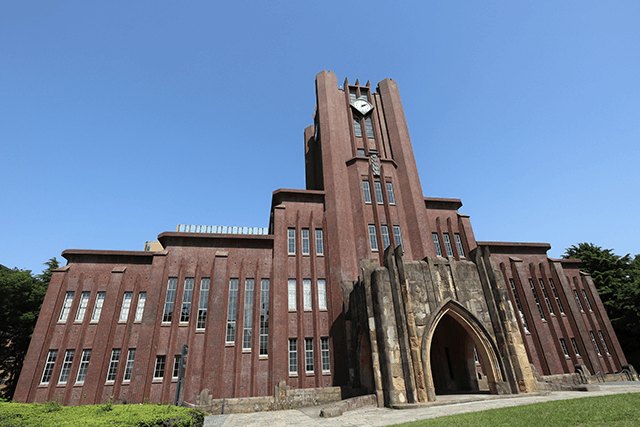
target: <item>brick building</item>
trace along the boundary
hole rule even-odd
[[[432,400],[440,393],[479,389],[485,384],[492,393],[518,393],[536,390],[530,363],[543,375],[574,372],[574,365],[585,365],[591,372],[616,373],[627,363],[590,277],[578,271],[579,261],[548,259],[549,244],[476,242],[469,217],[459,212],[461,200],[424,197],[396,82],[385,78],[373,92],[371,85],[345,82],[342,90],[334,73],[325,70],[316,76],[317,102],[313,125],[305,129],[306,190],[278,189],[273,194],[268,229],[186,226],[157,236],[161,246],[145,245],[145,251],[64,250],[68,264],[54,272],[14,397],[25,403],[59,398],[65,404],[99,403],[111,396],[132,402],[172,402],[176,392],[182,347],[188,345],[183,398],[192,403],[204,388],[215,398],[270,396],[281,380],[293,389],[342,386],[345,393],[376,392],[385,404]]]

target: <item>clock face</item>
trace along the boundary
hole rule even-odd
[[[364,116],[373,110],[374,106],[365,99],[362,97],[355,100],[351,103],[351,106],[357,111]]]

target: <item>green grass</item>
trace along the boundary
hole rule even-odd
[[[0,402],[0,427],[9,426],[13,427],[24,426],[68,427],[85,426],[139,426],[143,427],[162,426],[182,427],[191,426],[202,426],[205,417],[201,412],[191,409],[165,405],[112,405],[108,403],[97,405],[71,406],[61,406],[54,402],[48,402],[44,404],[26,404],[7,402]],[[168,424],[164,423],[169,420]]]
[[[513,427],[526,426],[546,427],[551,426],[570,427],[609,426],[613,427],[632,426],[640,426],[640,392],[614,395],[547,402],[521,406],[488,410],[479,412],[448,416],[408,423],[398,425],[406,427],[463,426],[488,426],[492,427],[505,426]]]

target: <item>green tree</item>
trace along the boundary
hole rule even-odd
[[[612,249],[604,249],[591,243],[580,243],[566,249],[563,258],[576,258],[582,260],[582,270],[591,274],[592,278],[605,307],[607,313],[629,363],[633,364],[636,369],[640,366],[640,255],[636,255],[632,260],[631,255],[619,256],[615,254]]]
[[[11,399],[14,393],[22,366],[45,294],[54,269],[59,268],[59,263],[55,257],[44,264],[48,267],[41,274],[34,277],[29,270],[10,269],[0,265],[0,324],[0,378],[5,386],[0,392],[0,397]]]

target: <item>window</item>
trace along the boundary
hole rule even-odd
[[[370,224],[368,227],[370,242],[370,246],[372,251],[377,251],[378,249],[377,237],[376,232],[375,225]]]
[[[130,381],[132,376],[132,370],[135,358],[136,350],[137,349],[133,348],[128,350],[126,366],[125,364],[125,370],[123,378],[123,381]]]
[[[58,322],[66,322],[67,319],[70,311],[71,307],[73,301],[74,293],[73,291],[65,293],[65,297],[62,309],[59,318]]]
[[[315,232],[315,241],[316,255],[324,255],[323,244],[323,230],[321,229],[316,229]]]
[[[198,315],[196,329],[205,329],[206,325],[208,306],[208,301],[210,285],[210,278],[202,278],[201,280],[199,301],[198,306]]]
[[[610,354],[610,352],[604,336],[601,330],[598,330],[598,333],[601,340],[604,346],[604,348],[607,354]]]
[[[459,233],[454,233],[454,236],[459,254],[461,258],[464,258],[465,257],[465,253],[461,238],[461,237]]]
[[[444,240],[447,253],[447,255],[451,257],[454,256],[453,253],[452,247],[449,234],[447,233],[443,233]]]
[[[252,334],[253,312],[254,288],[254,279],[246,279],[245,284],[244,316],[243,325],[243,350],[248,351],[252,350]]]
[[[322,372],[330,372],[330,358],[329,341],[329,337],[321,337],[321,356],[322,368]]]
[[[365,157],[365,150],[363,149],[357,149],[357,156],[360,157]]]
[[[353,120],[354,124],[355,136],[358,137],[362,137],[362,131],[361,127],[360,118],[354,114],[354,118]]]
[[[356,100],[357,98],[357,89],[355,88],[351,88],[349,89],[350,97],[350,102],[352,102]]]
[[[164,378],[164,374],[166,361],[166,355],[158,355],[157,354],[156,359],[154,374],[154,380],[162,379]]]
[[[91,354],[91,349],[84,349],[82,355],[76,379],[76,382],[81,383],[85,381]]]
[[[564,339],[562,338],[559,339],[564,354],[566,358],[570,357],[570,355]]]
[[[393,189],[393,186],[391,182],[386,182],[386,187],[389,204],[393,204],[392,205],[396,203]]]
[[[174,358],[173,370],[172,375],[172,379],[178,379],[179,377],[180,370],[181,354],[176,354]]]
[[[192,298],[194,283],[194,278],[185,278],[184,290],[183,291],[182,305],[181,309],[180,322],[183,323],[189,322],[190,318],[190,312],[191,308]]]
[[[297,343],[297,338],[289,338],[289,375],[296,375],[298,372],[298,366]]]
[[[108,370],[107,378],[107,382],[111,382],[115,381],[118,365],[120,357],[121,351],[120,349],[113,349],[112,352]]]
[[[296,284],[296,280],[294,279],[289,279],[288,282],[288,310],[291,311],[296,311],[297,307]]]
[[[536,289],[535,290],[533,279],[530,278],[529,281],[532,292],[534,296],[535,301],[541,317],[544,321],[546,318],[541,306]]]
[[[308,373],[314,373],[314,351],[313,338],[305,338],[305,371]]]
[[[226,343],[231,344],[235,343],[236,327],[237,301],[238,288],[238,284],[239,280],[235,278],[230,279],[229,292],[228,305],[227,324],[226,339]]]
[[[269,322],[269,279],[261,279],[261,286],[260,309],[260,326],[259,349],[259,355],[264,356],[268,355],[268,344]]]
[[[594,334],[592,331],[589,331],[590,336],[595,347],[598,355],[601,355],[601,351]]]
[[[371,139],[374,138],[374,135],[372,123],[371,116],[369,116],[365,118],[365,123],[367,135],[367,137]]]
[[[381,231],[383,246],[386,249],[390,244],[389,234],[388,227],[387,225],[382,225],[381,227]]]
[[[309,279],[303,279],[303,310],[308,311],[312,310],[312,305],[311,284],[311,280]]]
[[[58,350],[49,350],[43,373],[41,380],[41,384],[48,384],[51,378],[55,364],[57,358]]]
[[[327,308],[327,298],[326,283],[325,279],[318,279],[317,283],[318,289],[318,306],[319,310],[326,310]]]
[[[75,321],[78,322],[82,322],[84,318],[88,304],[89,299],[90,295],[90,292],[82,292],[80,301],[76,315]]]
[[[94,308],[92,313],[91,322],[93,323],[98,322],[100,317],[105,297],[105,292],[98,292],[96,298],[94,305]]]
[[[552,289],[553,294],[560,311],[561,314],[564,314],[565,312],[554,282],[552,278],[548,278],[549,282]]]
[[[576,356],[580,356],[579,348],[578,348],[576,340],[572,337],[570,339]]]
[[[370,184],[369,181],[365,180],[362,182],[363,186],[363,191],[365,203],[370,204],[371,202]]]
[[[73,361],[75,350],[71,349],[72,350],[66,350],[64,359],[58,382],[62,384],[67,383]]]
[[[295,255],[296,248],[295,247],[295,229],[293,228],[289,228],[288,231],[288,254],[291,255]]]
[[[432,236],[436,253],[437,256],[442,257],[442,252],[441,247],[439,241],[438,234],[436,233],[432,233]]]
[[[585,290],[583,289],[582,288],[582,292],[589,311],[593,311],[590,301]]]
[[[524,329],[526,333],[529,333],[528,324],[527,324],[522,305],[518,295],[514,279],[510,278],[509,281],[516,303],[519,313],[521,319],[523,324]]]
[[[141,322],[143,316],[145,303],[146,301],[146,292],[140,292],[139,294],[137,306],[135,315],[134,322]]]
[[[402,240],[400,226],[396,225],[393,226],[395,242],[396,246],[402,245]]]
[[[120,315],[119,320],[119,322],[125,322],[127,321],[130,309],[132,297],[132,292],[125,292],[122,303]]]
[[[551,315],[555,314],[549,297],[543,280],[542,278],[539,278],[540,287],[541,287],[547,306]]]
[[[575,298],[578,304],[581,311],[584,312],[584,308],[578,294],[577,290],[573,290]]]
[[[381,183],[379,181],[375,181],[374,184],[375,193],[376,197],[377,204],[383,204],[383,199],[381,187]]]
[[[173,277],[168,279],[168,284],[162,322],[172,322],[172,316],[174,307],[175,297],[177,285],[177,278]]]
[[[305,255],[309,255],[310,253],[310,242],[309,229],[305,228],[304,228],[300,231],[302,231],[302,254]]]

